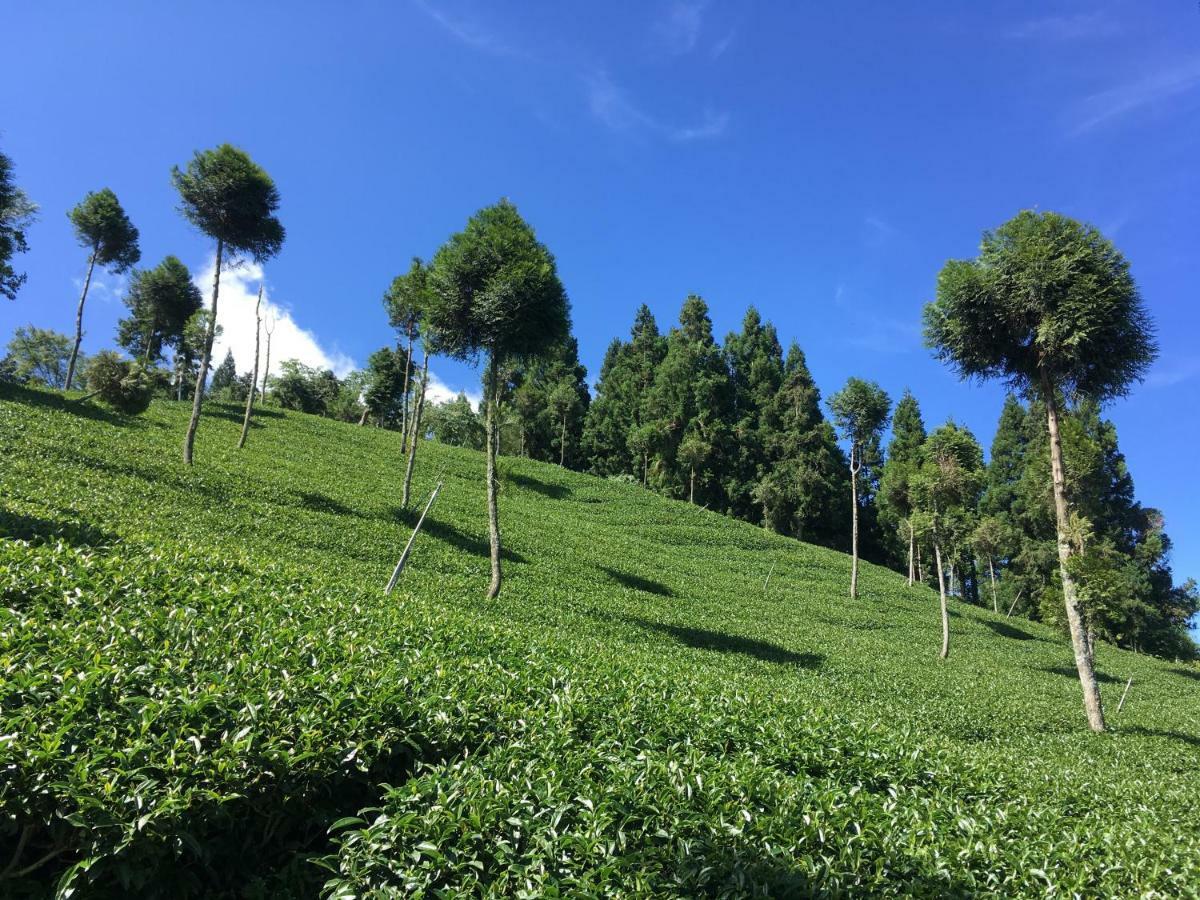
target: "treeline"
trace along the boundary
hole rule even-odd
[[[857,494],[859,554],[937,588],[936,556],[940,550],[948,594],[1002,612],[1065,627],[1044,404],[1006,398],[986,466],[982,449],[971,431],[951,422],[929,434],[916,396],[906,390],[892,412],[888,399],[881,420],[865,434],[855,477],[801,350],[794,342],[784,351],[775,328],[750,307],[739,330],[717,343],[705,301],[692,295],[683,303],[678,326],[663,334],[647,306],[638,309],[628,338],[609,345],[592,398],[572,340],[534,367],[509,371],[500,405],[501,452],[554,462],[602,476],[627,480],[806,541],[849,552],[852,548],[852,494]],[[1091,633],[1119,646],[1173,658],[1191,658],[1196,652],[1186,629],[1199,604],[1195,584],[1175,585],[1169,563],[1170,543],[1160,511],[1140,505],[1112,423],[1101,417],[1098,403],[1084,401],[1065,405],[1062,424],[1064,451],[1076,519],[1076,556]],[[428,410],[424,431],[445,443],[483,449],[483,421],[464,395]],[[938,477],[947,459],[954,460],[955,484]],[[891,419],[890,441],[882,447],[883,423]],[[570,405],[551,402],[570,389]]]

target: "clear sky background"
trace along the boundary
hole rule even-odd
[[[1200,488],[1194,463],[1200,448],[1200,8],[1194,0],[866,3],[604,2],[425,2],[5,3],[5,78],[0,81],[0,147],[14,159],[18,181],[42,210],[20,265],[30,278],[15,302],[0,301],[0,342],[27,322],[70,332],[85,262],[64,215],[88,191],[111,186],[142,233],[143,265],[176,254],[208,285],[213,247],[179,217],[168,173],[198,149],[229,141],[247,150],[277,180],[288,239],[278,259],[237,273],[223,284],[220,319],[242,370],[252,363],[253,296],[261,275],[278,318],[275,360],[293,356],[345,372],[391,339],[379,296],[412,255],[428,256],[478,208],[505,196],[513,200],[556,255],[569,293],[583,361],[594,378],[611,337],[627,334],[637,304],[648,302],[666,331],[688,292],[706,297],[719,338],[738,325],[749,303],[801,345],[826,396],[852,374],[877,380],[895,397],[911,386],[930,426],[953,416],[989,444],[1003,396],[1000,387],[961,384],[920,345],[920,314],[945,259],[974,255],[981,232],[1027,207],[1056,210],[1095,224],[1126,253],[1159,329],[1162,354],[1144,385],[1110,408],[1142,502],[1165,510],[1178,577],[1200,574]],[[112,345],[124,280],[103,274],[88,303],[85,352]],[[433,370],[446,389],[478,393],[478,372],[438,359]]]

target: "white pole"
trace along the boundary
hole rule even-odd
[[[391,593],[400,576],[408,558],[418,533],[442,486],[443,482],[439,481],[435,487],[408,541],[385,589],[385,593]]]

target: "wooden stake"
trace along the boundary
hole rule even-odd
[[[439,481],[436,485],[408,541],[385,589],[385,593],[391,593],[400,576],[410,554],[416,538],[427,515],[434,503],[443,483]]]
[[[770,578],[773,572],[775,565],[775,561],[773,561],[769,571],[764,582],[764,586],[763,591],[765,597],[766,595],[768,586]]]
[[[1119,714],[1122,708],[1129,690],[1132,683],[1133,677],[1130,676],[1125,687],[1125,689],[1120,700],[1115,714]]]

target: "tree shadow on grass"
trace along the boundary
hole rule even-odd
[[[697,649],[742,655],[765,661],[813,669],[819,668],[824,660],[823,654],[797,652],[767,641],[698,628],[655,622],[637,616],[621,616],[624,620],[641,628],[667,635],[680,643]]]
[[[0,508],[0,538],[29,541],[35,543],[54,543],[60,540],[69,545],[78,547],[107,545],[117,541],[116,536],[85,523],[69,520],[54,520],[23,514]]]
[[[1200,737],[1173,730],[1153,729],[1140,726],[1130,726],[1126,727],[1118,726],[1116,730],[1122,733],[1135,734],[1141,736],[1162,738],[1176,741],[1187,744],[1193,747],[1200,747]]]
[[[430,516],[426,516],[422,528],[422,533],[465,552],[486,558],[490,558],[490,544],[487,539],[470,534],[449,523],[439,521]],[[411,528],[415,526],[422,510],[413,508],[405,509],[394,506],[390,520],[399,522]],[[523,554],[502,545],[501,550],[501,560],[517,563],[526,563],[527,559]]]
[[[668,587],[656,581],[640,576],[616,570],[606,566],[598,566],[599,570],[604,573],[611,579],[631,589],[666,597],[674,596],[673,591]]]
[[[563,499],[572,495],[572,490],[564,485],[547,483],[527,475],[515,473],[507,474],[507,480],[525,489],[539,493],[552,499]]]
[[[1173,668],[1171,672],[1182,677],[1198,681],[1200,681],[1200,670],[1181,668]]]
[[[0,397],[33,406],[65,412],[79,417],[108,423],[114,425],[144,427],[146,421],[134,416],[127,416],[88,401],[80,402],[48,389],[37,389],[0,381]]]
[[[234,407],[211,405],[206,405],[202,416],[230,421],[240,425],[244,420],[244,406]],[[251,429],[264,427],[262,423],[254,420],[261,418],[270,418],[279,419],[283,418],[283,414],[277,410],[256,406],[252,414],[250,425]]]
[[[993,620],[981,619],[979,621],[998,635],[1020,641],[1034,641],[1042,639],[1021,629],[1003,622],[998,622]]]
[[[301,506],[311,511],[344,516],[364,518],[362,513],[320,492],[297,491],[296,495]]]
[[[1073,666],[1067,665],[1061,665],[1053,667],[1041,667],[1039,670],[1047,673],[1060,675],[1067,678],[1078,679],[1078,672]],[[1109,684],[1118,683],[1123,683],[1122,679],[1096,671],[1097,682]]]

